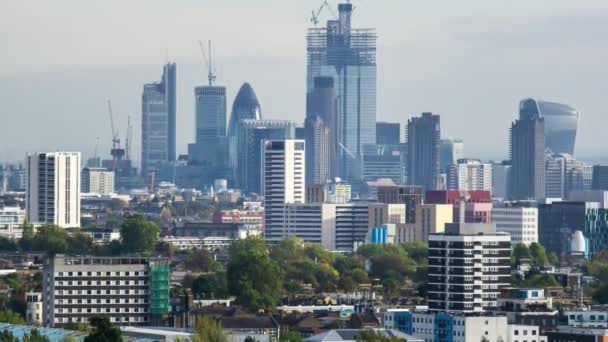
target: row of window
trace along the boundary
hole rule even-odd
[[[115,280],[116,281],[111,280],[107,280],[103,281],[98,280],[96,281],[57,281],[55,286],[85,286],[116,285],[116,286],[123,285],[121,286],[128,285],[147,285],[147,281],[143,280],[119,280],[121,281]]]
[[[110,298],[102,299],[98,298],[94,300],[92,299],[57,299],[54,301],[56,305],[71,304],[131,304],[147,304],[148,299],[147,298]]]
[[[55,272],[54,275],[56,277],[75,277],[90,276],[88,277],[95,276],[146,276],[148,275],[146,271],[128,271],[120,272],[122,271],[112,272],[84,272],[81,271],[77,272]]]
[[[61,314],[70,313],[147,313],[147,309],[135,307],[136,308],[94,308],[88,307],[90,308],[59,308],[55,310],[55,313]]]
[[[128,294],[137,295],[146,295],[148,290],[138,289],[121,289],[119,290],[56,290],[56,295],[93,295],[95,294],[100,295],[104,294],[109,295],[130,295]]]
[[[68,323],[73,322],[84,323],[88,323],[89,321],[89,317],[72,317],[68,318],[66,317],[58,318],[60,317],[55,317],[54,321],[56,322],[54,323]],[[113,322],[147,322],[147,317],[110,317],[110,321]]]

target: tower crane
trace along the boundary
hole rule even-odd
[[[115,172],[117,167],[118,162],[124,155],[125,151],[120,148],[120,139],[117,131],[115,127],[114,122],[111,100],[108,99],[107,101],[110,120],[112,132],[112,146],[111,153],[113,160],[112,168]]]
[[[128,119],[127,128],[125,140],[125,158],[126,160],[130,160],[130,156],[132,140],[132,127],[130,117],[131,117],[129,114]]]
[[[313,23],[315,27],[318,25],[319,21],[319,16],[320,16],[323,9],[327,9],[332,15],[334,18],[338,18],[336,14],[331,7],[327,0],[325,0],[316,12],[313,9],[312,14],[310,21]]]
[[[211,42],[209,39],[208,44],[208,57],[206,53],[203,42],[199,40],[198,42],[200,47],[201,52],[204,62],[207,67],[208,71],[208,78],[209,86],[212,86],[216,79],[215,71],[213,67],[212,61],[211,46]]]

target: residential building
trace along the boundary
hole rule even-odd
[[[431,234],[436,234],[443,233],[447,223],[453,223],[453,205],[449,204],[423,204],[417,206],[415,210],[416,212],[416,217],[414,225],[414,237],[413,241],[421,241],[428,242],[429,236]]]
[[[400,123],[384,122],[376,122],[376,145],[400,145],[400,130],[401,128]]]
[[[27,325],[40,326],[43,324],[43,318],[44,314],[43,307],[43,297],[41,292],[26,292],[25,296],[26,306],[26,321]]]
[[[519,114],[521,119],[527,119],[542,118],[545,123],[544,131],[546,146],[552,153],[566,153],[574,156],[575,143],[579,116],[579,112],[575,109],[567,105],[558,103],[529,98],[521,101]]]
[[[488,191],[492,191],[492,164],[488,163],[483,163],[479,160],[475,159],[459,159],[457,163],[449,165],[447,168],[447,190],[458,190],[475,191],[479,190]]]
[[[492,165],[492,194],[493,198],[504,199],[510,198],[510,193],[509,193],[511,186],[511,166],[510,161],[503,161],[499,163],[495,162]]]
[[[22,226],[25,221],[26,217],[26,211],[19,207],[11,207],[5,206],[0,208],[0,229],[9,230]],[[2,234],[2,230],[0,230],[0,234]]]
[[[113,324],[122,326],[137,325],[159,325],[161,316],[169,313],[169,287],[170,273],[168,260],[160,258],[151,258],[140,256],[103,257],[89,256],[76,256],[56,255],[45,260],[43,271],[43,325],[49,327],[62,327],[69,323],[89,323],[92,317],[107,316]]]
[[[538,211],[536,207],[513,206],[492,207],[492,221],[496,226],[497,232],[501,232],[508,233],[511,237],[511,246],[513,247],[518,244],[521,243],[528,245],[534,242],[538,242]]]
[[[160,82],[154,83],[144,84],[142,98],[142,156],[141,160],[142,166],[142,174],[145,178],[153,172],[158,172],[163,163],[176,161],[176,63],[167,63],[163,69],[163,74]]]
[[[460,222],[461,206],[461,202],[464,201],[465,222],[474,223],[491,223],[491,213],[493,205],[491,201],[491,192],[482,190],[474,191],[436,190],[437,191],[426,191],[425,203],[432,204],[453,204],[453,222]]]
[[[308,154],[307,163],[307,183],[312,184],[322,184],[326,181],[340,176],[340,172],[339,168],[340,164],[339,155],[340,130],[338,110],[338,102],[334,85],[334,78],[330,76],[318,76],[313,78],[313,88],[308,90],[306,105],[306,119],[302,138],[296,136],[296,139],[302,139],[306,140]]]
[[[464,158],[464,144],[463,140],[459,139],[442,139],[440,142],[440,171],[446,174],[448,166],[452,165],[457,163],[457,161]]]
[[[477,313],[497,307],[497,299],[502,288],[510,286],[510,272],[511,268],[510,253],[510,235],[497,233],[493,224],[466,223],[453,223],[445,225],[445,232],[441,234],[429,234],[429,240],[428,301],[430,310],[437,312]]]
[[[27,220],[32,223],[51,224],[66,228],[80,227],[80,186],[81,182],[80,175],[80,152],[40,152],[27,155],[27,167],[28,181],[26,195],[26,202]]]
[[[415,117],[407,121],[406,141],[408,148],[408,159],[407,166],[408,184],[418,185],[423,187],[426,190],[434,190],[438,188],[440,173],[440,115],[429,113],[422,113],[421,117]]]
[[[262,120],[262,113],[259,101],[252,87],[249,83],[244,83],[239,90],[234,100],[227,132],[229,148],[229,165],[233,170],[232,179],[236,181],[238,177],[239,157],[240,155],[237,147],[241,145],[239,141],[239,122],[244,119],[258,120]]]
[[[349,181],[360,180],[360,163],[366,147],[376,145],[376,100],[377,96],[376,33],[374,29],[358,29],[353,27],[351,23],[353,4],[349,3],[339,3],[338,8],[338,17],[327,21],[327,26],[310,28],[307,35],[307,94],[314,90],[315,77],[324,76],[332,78],[338,106],[339,120],[338,127],[340,174],[331,176],[339,176]]]
[[[524,200],[529,199],[541,200],[545,198],[545,168],[544,161],[545,149],[544,118],[540,117],[534,117],[530,118],[521,118],[512,123],[510,137],[511,181],[510,197],[514,199]]]
[[[94,168],[86,167],[82,170],[81,177],[81,193],[94,193],[104,195],[106,195],[114,193],[114,187],[115,181],[114,176],[114,172],[103,168]]]
[[[262,166],[261,170],[262,190],[264,197],[264,216],[265,238],[271,242],[277,242],[289,236],[285,220],[287,213],[286,204],[305,204],[305,142],[301,140],[267,140],[262,143]]]

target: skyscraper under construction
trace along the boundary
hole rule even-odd
[[[353,9],[353,5],[349,3],[343,3],[338,6],[339,13],[338,18],[328,19],[326,27],[317,27],[308,29],[307,42],[307,93],[313,92],[315,83],[315,77],[324,76],[333,78],[336,98],[338,104],[339,122],[338,131],[330,134],[336,134],[339,148],[338,159],[340,176],[352,181],[361,180],[361,163],[365,150],[374,150],[376,141],[376,77],[377,73],[376,60],[376,31],[370,28],[357,29],[351,28],[351,20]],[[316,17],[312,17],[316,23]]]

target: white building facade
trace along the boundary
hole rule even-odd
[[[501,232],[508,233],[511,237],[511,246],[513,247],[519,243],[524,243],[525,245],[529,245],[534,242],[538,242],[538,209],[533,207],[492,207],[492,221],[496,226],[497,232]]]
[[[28,221],[32,223],[51,224],[66,228],[80,227],[80,161],[81,157],[80,152],[41,152],[27,155],[27,175],[26,208]]]

